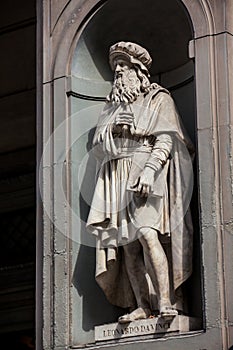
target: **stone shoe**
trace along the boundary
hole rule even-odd
[[[160,317],[168,319],[168,318],[171,319],[178,315],[178,311],[173,308],[170,306],[162,306],[160,309],[160,315],[159,315]]]
[[[118,318],[118,322],[122,324],[131,322],[137,320],[141,319],[145,319],[149,317],[151,314],[151,310],[147,308],[144,308],[146,309],[139,307],[141,308],[138,308],[132,312],[128,314],[123,315]]]

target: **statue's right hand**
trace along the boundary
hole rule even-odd
[[[131,188],[136,190],[137,194],[141,197],[148,197],[149,194],[153,191],[154,177],[155,175],[154,170],[146,166],[141,176],[140,177],[139,176],[135,185],[131,186]]]

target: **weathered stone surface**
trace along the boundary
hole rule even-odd
[[[233,5],[231,0],[225,0],[227,1],[219,0],[201,0],[197,1],[189,0],[182,0],[182,1],[192,15],[192,19],[194,23],[195,31],[195,37],[220,33],[226,31],[233,33],[232,14]],[[203,15],[206,16],[206,20],[204,20]]]
[[[161,318],[157,317],[149,319],[135,321],[125,325],[117,323],[108,324],[101,326],[95,327],[95,341],[101,341],[108,340],[125,338],[130,337],[150,335],[159,335],[168,333],[173,332],[183,333],[192,330],[196,330],[200,328],[200,319],[184,316],[177,316],[172,320],[168,320]]]
[[[197,90],[197,129],[203,129],[198,136],[198,150],[199,170],[198,183],[201,187],[201,238],[204,300],[203,304],[206,332],[193,334],[187,337],[168,337],[166,341],[150,339],[146,342],[130,342],[124,347],[128,350],[139,350],[159,348],[161,350],[200,349],[217,350],[229,348],[233,343],[233,332],[229,326],[229,340],[223,345],[224,326],[228,319],[232,323],[232,308],[228,307],[228,314],[225,319],[224,308],[231,303],[232,280],[231,276],[232,266],[232,230],[229,224],[226,234],[225,243],[220,240],[217,245],[217,236],[220,230],[216,231],[215,200],[220,200],[215,192],[217,182],[215,176],[214,163],[217,169],[219,163],[215,164],[213,154],[217,151],[219,144],[212,136],[213,127],[212,123],[213,111],[216,107],[216,101],[220,101],[221,107],[217,114],[223,125],[228,116],[224,111],[229,102],[223,98],[226,90],[229,94],[229,87],[232,80],[232,60],[228,59],[228,73],[224,59],[225,42],[218,38],[219,45],[212,50],[210,41],[214,38],[197,39],[198,43],[195,47],[195,69],[196,73],[195,82]],[[60,255],[56,256],[56,284],[53,286],[53,268],[51,268],[53,259],[53,246],[56,240],[57,251],[64,242],[58,235],[55,241],[50,223],[44,214],[44,290],[43,313],[44,333],[43,340],[45,349],[64,349],[67,345],[68,333],[70,332],[70,346],[78,346],[92,341],[92,336],[87,335],[85,343],[80,338],[80,333],[89,331],[82,316],[82,311],[88,321],[93,320],[93,312],[97,311],[83,306],[82,301],[78,306],[74,302],[74,296],[68,297],[69,282],[66,278],[62,279],[69,270],[65,254],[61,256],[64,262],[60,263]],[[44,12],[44,48],[44,71],[43,82],[45,83],[53,79],[70,73],[68,68],[73,49],[78,39],[77,29],[89,11],[97,4],[97,0],[88,0],[81,6],[82,1],[52,1],[47,0],[43,2]],[[227,30],[232,33],[232,1],[208,0],[182,0],[188,11],[194,27],[195,38]],[[48,137],[55,118],[55,125],[64,117],[68,115],[67,101],[64,97],[65,91],[55,83],[53,88],[60,93],[55,95],[56,105],[55,110],[52,90],[54,85],[49,83],[45,88],[44,103],[44,125],[43,136],[45,141]],[[54,188],[51,182],[50,169],[44,169],[44,186],[47,191],[45,198],[47,202],[51,202],[50,194],[50,187]],[[224,286],[218,276],[225,267],[228,277],[226,281],[228,303],[220,293]],[[67,309],[64,313],[63,307],[55,309],[55,321],[67,317],[67,323],[62,320],[54,329],[53,324],[54,305],[62,302]],[[218,74],[219,89],[213,90],[212,79],[221,67],[224,75]],[[232,37],[227,35],[227,57],[232,57]],[[52,6],[53,22],[59,19],[50,38],[51,15],[50,10]],[[225,266],[218,260],[224,243],[225,247]],[[80,319],[80,328],[74,326],[71,317],[76,317]],[[110,349],[109,344],[103,344],[100,349]],[[225,130],[219,135],[224,141]],[[225,186],[223,196],[228,190],[230,186]],[[59,115],[53,115],[54,110],[60,111]],[[230,172],[227,166],[224,177]],[[59,339],[55,335],[64,332]],[[227,161],[224,156],[222,168]],[[53,338],[54,332],[56,340],[54,345]],[[214,25],[211,29],[212,21],[214,16]],[[229,213],[225,211],[225,220]],[[56,154],[61,149],[55,148]],[[224,5],[228,6],[223,13]],[[222,56],[215,61],[217,55]],[[77,104],[85,103],[77,100]],[[60,278],[62,283],[57,283]],[[59,274],[59,268],[63,273]],[[228,78],[229,84],[225,83]],[[231,102],[230,109],[233,110]],[[64,263],[65,269],[61,267]],[[90,305],[87,300],[86,305]]]
[[[51,31],[53,30],[59,18],[62,14],[69,1],[67,0],[51,0]]]
[[[232,222],[224,226],[224,235],[225,243],[224,247],[225,267],[225,274],[226,292],[227,300],[229,301],[227,307],[228,324],[231,325],[230,334],[229,336],[232,338],[231,344],[233,344],[233,303],[231,302],[232,298],[233,283],[232,264],[232,257],[228,252],[229,247],[233,247],[233,224]]]
[[[202,262],[203,266],[203,273],[202,277],[204,282],[204,286],[203,295],[205,303],[206,328],[209,329],[215,327],[219,327],[221,317],[219,305],[219,267],[219,259],[217,251],[218,237],[217,238],[218,233],[216,227],[212,226],[202,226],[201,239],[203,240],[202,249],[203,258]]]
[[[196,84],[197,113],[197,129],[204,129],[212,127],[212,120],[213,116],[212,114],[211,105],[209,102],[211,98],[211,79],[204,78],[208,73],[208,78],[209,76],[211,67],[210,62],[210,56],[209,47],[210,45],[208,36],[202,38],[195,41],[195,52],[196,80],[202,84]]]

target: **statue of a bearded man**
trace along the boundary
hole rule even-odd
[[[192,165],[190,159],[193,150],[192,145],[182,125],[169,91],[155,83],[150,83],[148,70],[152,61],[148,51],[136,44],[128,42],[118,42],[110,48],[110,65],[114,72],[113,86],[99,119],[93,141],[93,149],[98,163],[96,185],[87,222],[88,229],[97,239],[96,260],[96,279],[110,303],[128,309],[128,313],[121,316],[117,321],[124,323],[149,317],[156,309],[152,302],[152,290],[157,299],[157,312],[161,317],[174,318],[182,308],[179,303],[176,293],[192,272],[192,237],[193,231],[189,205],[192,189]]]

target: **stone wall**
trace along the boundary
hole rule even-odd
[[[233,284],[232,271],[232,168],[232,98],[230,93],[232,81],[232,43],[233,37],[232,2],[215,0],[177,0],[177,4],[190,20],[190,25],[193,30],[189,48],[189,58],[193,59],[195,66],[196,120],[193,134],[197,141],[197,200],[198,210],[196,223],[200,239],[197,245],[200,253],[201,304],[203,324],[200,330],[177,336],[173,335],[164,339],[150,339],[139,337],[126,344],[122,342],[114,347],[124,347],[128,350],[155,348],[166,349],[228,349],[233,345],[231,293]],[[38,101],[39,121],[43,127],[39,142],[40,152],[46,151],[41,163],[41,186],[44,209],[41,213],[39,227],[43,233],[43,252],[38,253],[38,265],[43,267],[43,282],[38,284],[38,297],[42,298],[43,311],[38,316],[38,325],[43,325],[43,349],[60,349],[85,346],[87,342],[93,348],[99,348],[98,344],[94,344],[91,333],[86,333],[83,317],[93,318],[87,304],[84,309],[83,299],[85,295],[81,289],[80,299],[75,297],[73,276],[75,264],[78,272],[82,265],[82,273],[86,274],[83,266],[86,257],[81,254],[78,262],[74,257],[77,252],[77,248],[72,239],[76,228],[73,223],[69,205],[75,201],[72,190],[73,169],[72,156],[69,152],[72,142],[72,121],[71,117],[75,103],[78,109],[82,107],[84,102],[75,100],[75,91],[72,76],[72,63],[77,45],[86,25],[103,2],[99,1],[59,1],[45,0],[40,8],[38,40],[43,51],[38,69],[39,82]],[[101,343],[101,349],[111,348],[110,343]],[[93,296],[93,303],[99,303],[101,296]],[[91,266],[87,265],[86,275],[93,272]],[[74,319],[79,319],[80,330],[75,326]],[[50,136],[57,129],[55,136],[51,141]],[[180,96],[180,109],[183,105]],[[157,18],[155,12],[151,18]],[[184,39],[180,38],[181,47]],[[88,287],[89,283],[81,285]]]

